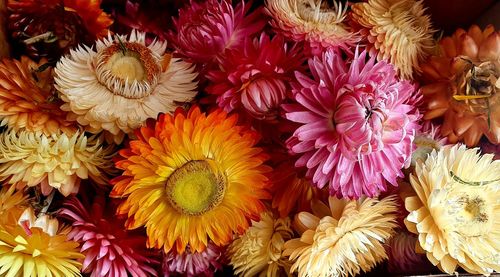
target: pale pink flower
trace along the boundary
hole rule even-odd
[[[165,254],[163,261],[163,272],[166,277],[179,275],[188,277],[199,276],[213,276],[215,271],[222,269],[223,248],[217,246],[211,242],[209,242],[206,249],[202,252],[191,252],[188,247],[184,253],[180,254],[173,250]]]
[[[346,63],[333,50],[328,50],[322,56],[309,60],[309,66],[313,79],[301,73],[296,73],[297,82],[293,91],[297,104],[284,105],[287,119],[302,124],[287,142],[290,151],[302,155],[296,162],[296,167],[307,166],[307,174],[319,188],[329,185],[330,194],[351,198],[358,198],[362,195],[375,196],[381,191],[385,191],[387,182],[397,187],[397,177],[403,177],[402,168],[409,165],[413,148],[413,139],[419,127],[417,122],[420,117],[418,110],[414,107],[415,95],[419,93],[409,82],[396,79],[396,72],[393,66],[384,62],[375,63],[375,58],[366,59],[366,52],[356,53],[351,63]]]
[[[245,39],[261,31],[266,23],[266,19],[262,17],[261,8],[249,14],[248,13],[248,8],[243,1],[238,4],[233,8],[230,1],[224,0],[209,0],[202,3],[190,1],[184,9],[179,10],[179,16],[174,21],[176,32],[170,34],[175,47],[178,53],[197,63],[204,63],[211,62],[222,54],[225,50],[237,48],[243,44]]]
[[[299,68],[303,60],[296,45],[289,47],[281,36],[275,36],[272,40],[266,34],[262,33],[259,39],[248,40],[243,49],[239,49],[227,52],[218,69],[210,71],[207,77],[212,83],[206,88],[209,93],[217,96],[217,104],[227,112],[240,109],[258,120],[275,121],[279,114],[280,106],[286,97],[286,93],[290,89],[288,84],[293,78],[292,73]]]
[[[91,277],[100,276],[117,277],[130,275],[135,276],[157,276],[157,272],[153,267],[159,263],[155,258],[154,252],[150,251],[146,249],[146,238],[140,231],[126,231],[124,227],[124,220],[116,217],[114,213],[115,209],[112,205],[106,205],[104,197],[97,196],[90,208],[86,207],[75,197],[70,198],[64,202],[64,208],[60,211],[60,215],[70,221],[73,227],[71,231],[68,235],[68,239],[81,243],[81,253],[85,255],[83,263],[82,272],[89,273]]]

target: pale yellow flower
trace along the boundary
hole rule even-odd
[[[165,53],[167,42],[155,41],[148,45],[145,41],[145,33],[133,31],[128,37],[122,36],[110,36],[96,42],[95,50],[86,46],[82,46],[73,50],[59,61],[55,69],[55,75],[56,88],[60,91],[62,100],[68,102],[60,107],[66,111],[72,112],[79,124],[86,126],[89,131],[96,133],[102,130],[106,130],[112,135],[115,142],[120,143],[126,134],[141,126],[148,118],[156,118],[160,112],[173,112],[182,102],[190,102],[196,94],[197,83],[195,79],[197,75],[192,65],[177,58],[172,58],[171,54]]]
[[[274,218],[271,212],[266,212],[261,215],[261,220],[258,222],[252,221],[252,226],[240,237],[234,240],[229,249],[230,264],[234,267],[235,274],[248,277],[259,276],[277,277],[283,274],[291,276],[290,272],[291,262],[282,255],[283,248],[285,242],[293,237],[293,232],[291,228],[291,223],[289,218]]]
[[[493,155],[487,154],[481,156],[476,149],[468,149],[462,145],[445,146],[439,151],[433,151],[424,163],[417,163],[415,173],[409,177],[416,194],[406,198],[405,203],[406,209],[410,212],[405,221],[407,228],[418,236],[417,248],[421,251],[425,251],[428,259],[446,273],[453,274],[459,265],[470,273],[488,275],[494,271],[500,271],[500,203],[500,161],[492,161]]]
[[[312,206],[313,213],[303,212],[296,215],[294,225],[297,231],[301,233],[301,237],[286,242],[284,254],[294,261],[291,271],[298,271],[298,276],[353,276],[370,270],[378,263],[388,258],[383,244],[391,237],[397,225],[396,221],[398,206],[394,195],[381,200],[371,199],[348,200],[329,197],[329,206],[317,201]]]
[[[15,185],[19,188],[40,185],[43,194],[47,195],[56,187],[64,196],[78,192],[80,180],[89,178],[99,184],[107,184],[107,173],[114,167],[111,159],[115,149],[111,146],[103,146],[100,138],[94,136],[88,137],[83,134],[76,133],[71,136],[64,134],[54,134],[47,136],[41,133],[36,133],[25,131],[16,132],[12,130],[0,134],[0,176],[0,180]]]

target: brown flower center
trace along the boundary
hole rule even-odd
[[[98,53],[96,67],[97,79],[113,93],[131,99],[138,99],[150,95],[158,83],[159,77],[162,71],[162,67],[149,48],[141,44],[133,42],[117,42]]]
[[[457,84],[456,88],[453,92],[453,98],[457,101],[462,102],[472,113],[487,113],[490,111],[491,101],[494,96],[498,97],[497,93],[500,89],[500,82],[499,78],[500,74],[500,64],[497,62],[493,62],[489,61],[480,63],[471,61],[466,58],[460,57],[461,60],[457,61],[458,65],[463,67],[462,73],[458,75],[455,81]]]
[[[215,171],[208,161],[190,161],[174,171],[168,179],[166,184],[167,198],[172,207],[181,213],[194,216],[203,214],[211,210],[220,204],[224,197],[226,186],[226,178],[220,173]]]
[[[308,22],[314,22],[327,24],[332,23],[340,23],[344,20],[345,16],[345,9],[339,4],[335,1],[316,1],[316,2],[305,0],[298,0],[297,6],[298,12],[301,18]],[[322,26],[325,28],[330,28],[334,26]],[[291,3],[290,5],[295,5],[295,3]]]

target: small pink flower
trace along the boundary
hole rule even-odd
[[[89,273],[91,277],[98,276],[118,277],[131,275],[134,276],[157,276],[157,272],[152,267],[159,263],[154,258],[154,253],[146,249],[146,237],[140,232],[124,230],[124,220],[117,218],[114,213],[115,209],[112,205],[106,205],[104,197],[98,195],[90,207],[84,206],[77,197],[72,197],[66,200],[64,204],[64,208],[60,211],[60,215],[70,221],[73,227],[71,231],[68,235],[68,239],[81,243],[81,253],[85,255],[82,272]]]
[[[215,271],[221,269],[222,267],[223,248],[217,246],[211,242],[209,242],[207,248],[202,252],[197,252],[191,253],[188,248],[183,254],[177,254],[174,250],[165,254],[163,261],[163,272],[165,277],[180,275],[189,277],[198,276],[213,276]]]
[[[217,95],[217,104],[228,112],[239,109],[257,119],[269,121],[275,121],[278,117],[281,105],[289,88],[288,84],[292,78],[289,74],[299,68],[302,62],[302,58],[296,46],[289,48],[282,36],[276,36],[271,40],[266,34],[262,33],[259,39],[248,40],[243,49],[228,51],[222,60],[219,69],[210,71],[207,77],[211,82],[207,90],[210,94]]]
[[[248,8],[243,1],[233,9],[231,1],[223,0],[208,0],[202,3],[192,1],[179,11],[179,17],[173,21],[177,32],[170,34],[175,47],[178,53],[196,63],[209,63],[223,54],[225,50],[238,48],[243,44],[245,39],[261,31],[266,23],[266,19],[262,17],[261,8],[248,15]]]
[[[293,91],[297,104],[284,105],[287,119],[302,124],[287,142],[290,152],[302,155],[296,162],[297,167],[307,166],[307,174],[319,188],[329,185],[330,194],[350,198],[358,198],[362,195],[374,196],[386,190],[386,181],[397,187],[397,177],[404,177],[401,169],[410,164],[414,136],[419,127],[417,122],[420,116],[413,102],[420,98],[414,95],[419,93],[409,82],[396,79],[394,67],[384,62],[376,63],[373,57],[366,61],[366,52],[356,53],[351,63],[346,63],[334,50],[329,50],[320,58],[316,57],[308,61],[313,79],[301,73],[296,74],[297,82]]]

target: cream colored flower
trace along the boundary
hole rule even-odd
[[[347,51],[359,40],[359,36],[351,32],[349,27],[345,21],[346,17],[347,5],[343,7],[341,2],[336,0],[332,1],[316,0],[266,0],[267,13],[273,18],[271,25],[280,33],[296,41],[306,41],[310,43],[313,48],[331,47],[340,48]]]
[[[391,237],[397,225],[396,221],[398,206],[394,195],[381,200],[371,199],[348,200],[329,197],[329,207],[318,201],[312,205],[313,213],[303,212],[296,215],[294,225],[297,231],[301,233],[301,237],[286,242],[284,255],[290,256],[290,259],[295,261],[291,269],[292,271],[298,271],[299,276],[353,276],[358,274],[362,271],[367,272],[373,268],[376,264],[388,258],[383,244]]]
[[[433,49],[435,45],[433,38],[434,31],[432,27],[430,17],[424,13],[425,11],[423,1],[409,0],[368,0],[367,2],[357,3],[352,5],[352,17],[354,21],[361,26],[360,32],[367,37],[372,54],[376,54],[378,60],[387,60],[391,63],[396,66],[402,78],[412,79],[414,70],[420,71],[419,62],[422,62]]]
[[[102,146],[101,139],[94,136],[90,137],[77,133],[71,136],[64,134],[46,136],[42,134],[25,131],[18,132],[10,131],[0,134],[0,141],[0,180],[10,184],[14,184],[19,188],[27,186],[35,186],[40,184],[42,192],[47,196],[55,187],[65,196],[78,191],[80,180],[89,178],[99,184],[105,184],[107,180],[107,173],[114,167],[111,159],[115,149],[111,146]]]
[[[429,260],[435,265],[448,274],[452,274],[458,265],[471,273],[488,275],[494,271],[500,271],[500,194],[500,161],[492,161],[493,155],[487,154],[481,156],[476,149],[467,149],[464,145],[443,146],[440,151],[433,151],[424,163],[417,163],[415,174],[410,176],[411,184],[415,190],[416,194],[405,199],[405,206],[410,213],[404,222],[411,232],[418,234],[418,248],[425,251]]]
[[[144,33],[133,31],[128,38],[124,36],[110,36],[106,39],[96,41],[96,50],[82,45],[60,60],[55,69],[56,88],[60,91],[61,97],[66,103],[60,108],[72,112],[80,124],[88,127],[90,131],[96,133],[103,129],[108,131],[114,136],[114,140],[117,144],[122,141],[125,134],[130,133],[141,125],[149,118],[156,118],[160,112],[173,112],[181,102],[190,102],[196,94],[197,83],[195,79],[197,75],[192,65],[177,58],[172,58],[170,54],[165,54],[166,42],[155,41],[146,46]]]
[[[290,218],[274,218],[270,212],[266,212],[261,215],[261,220],[258,222],[252,221],[252,226],[246,231],[244,235],[234,240],[229,249],[230,264],[234,267],[235,274],[242,276],[266,276],[270,277],[286,275],[291,276],[290,272],[291,262],[282,255],[283,247],[285,242],[293,237],[293,232],[290,226]]]

